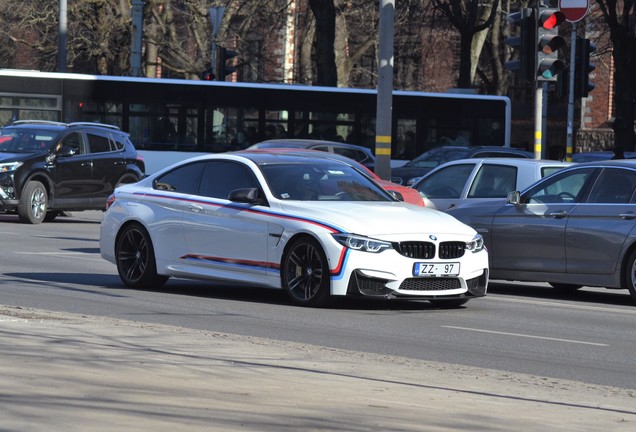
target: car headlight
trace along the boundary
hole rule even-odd
[[[0,163],[0,172],[11,172],[17,170],[19,167],[23,165],[23,162],[12,162],[8,163]]]
[[[484,249],[484,244],[483,237],[479,234],[477,234],[471,241],[466,243],[466,250],[468,250],[474,252],[478,252]]]
[[[391,243],[362,236],[351,234],[333,234],[334,239],[339,243],[348,248],[355,250],[373,253],[379,253],[386,249],[391,249],[392,247]]]

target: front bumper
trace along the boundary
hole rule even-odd
[[[15,198],[15,195],[13,181],[13,176],[6,173],[0,173],[0,211],[12,211],[16,209],[19,204],[19,200]]]
[[[396,290],[390,287],[391,279],[386,279],[366,276],[361,271],[354,271],[349,279],[348,295],[358,295],[369,297],[392,299],[445,299],[481,297],[486,295],[488,282],[488,269],[484,269],[481,275],[467,279],[455,277],[415,277],[404,279]]]
[[[339,252],[341,271],[336,275],[332,269],[332,295],[354,295],[379,298],[424,299],[454,299],[480,297],[486,295],[489,275],[488,260],[488,253],[486,249],[476,252],[458,249],[460,244],[470,240],[467,236],[446,236],[443,240],[432,242],[421,238],[414,242],[409,239],[398,239],[401,243],[400,250],[392,249],[377,253],[371,253],[341,248]],[[415,266],[417,264],[451,264],[459,265],[459,272],[455,275],[415,275]],[[410,249],[409,245],[420,246],[424,243],[431,249]],[[331,269],[336,267],[333,259]],[[336,257],[336,251],[329,256]]]

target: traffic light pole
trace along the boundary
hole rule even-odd
[[[574,119],[575,77],[576,69],[575,60],[577,32],[576,26],[576,22],[572,23],[571,42],[570,63],[570,67],[568,85],[568,101],[567,124],[566,153],[566,161],[571,161],[573,152],[573,129]],[[584,73],[584,70],[579,72]]]
[[[543,91],[544,87],[541,82],[536,82],[535,99],[535,111],[534,152],[534,159],[542,159],[542,133],[543,127],[542,123],[543,117]]]

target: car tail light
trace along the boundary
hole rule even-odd
[[[106,210],[115,202],[116,198],[115,199],[115,194],[111,194],[108,198],[106,202]]]

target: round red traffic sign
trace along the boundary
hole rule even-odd
[[[587,15],[589,8],[589,0],[559,0],[559,9],[565,16],[567,21],[571,22],[575,22],[579,21]]]

